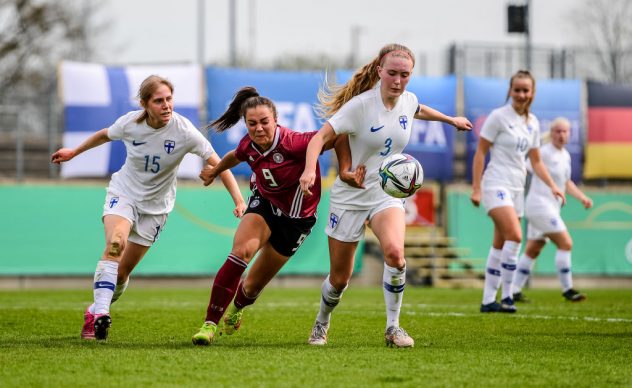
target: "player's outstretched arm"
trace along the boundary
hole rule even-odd
[[[336,135],[330,123],[326,122],[320,129],[317,134],[313,136],[308,145],[306,153],[305,166],[304,170],[299,180],[301,189],[304,195],[312,195],[310,188],[313,186],[316,178],[316,170],[317,160],[325,144],[333,140]]]
[[[209,185],[214,181],[217,176],[221,174],[225,171],[239,164],[240,162],[235,155],[234,150],[228,152],[220,161],[217,160],[218,156],[214,153],[215,159],[212,155],[207,161],[208,164],[204,166],[199,176],[203,181],[205,186]]]
[[[448,116],[439,111],[422,104],[420,104],[418,112],[413,116],[417,119],[431,121],[440,121],[449,124],[453,126],[459,130],[463,130],[470,131],[473,127],[471,123],[467,118],[458,116],[459,117],[454,117]]]
[[[227,169],[218,174],[223,184],[229,193],[235,205],[233,213],[236,217],[241,218],[246,210],[246,205],[238,184],[234,176],[230,170]],[[221,161],[218,155],[215,153],[207,159],[208,167],[217,166]]]
[[[72,159],[78,155],[90,149],[101,145],[112,140],[107,136],[107,127],[96,132],[89,137],[77,147],[74,149],[66,148],[62,148],[52,154],[51,158],[51,162],[58,164],[68,161]]]

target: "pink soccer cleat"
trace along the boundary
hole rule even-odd
[[[84,323],[81,332],[81,338],[87,340],[94,340],[95,338],[94,325],[94,321],[95,317],[89,310],[89,305],[84,312]]]

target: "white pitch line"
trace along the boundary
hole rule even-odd
[[[588,316],[584,317],[572,316],[556,316],[533,314],[527,314],[523,315],[519,313],[509,315],[513,318],[548,320],[561,320],[580,321],[599,322],[622,323],[632,323],[632,319],[609,317],[602,318],[598,317],[592,317]],[[466,313],[449,312],[445,313],[429,312],[422,312],[408,311],[403,313],[407,315],[412,315],[436,317],[461,317],[482,316],[482,313],[478,313],[474,314]],[[486,313],[488,316],[490,313]]]

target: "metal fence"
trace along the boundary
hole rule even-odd
[[[475,76],[508,78],[519,69],[527,68],[527,52],[526,45],[481,43],[452,44],[447,51],[447,73],[459,76]],[[558,78],[588,79],[607,82],[609,77],[600,66],[600,59],[597,52],[581,48],[555,48],[536,46],[532,46],[530,56],[531,65],[530,69],[537,78]]]
[[[20,181],[26,178],[53,178],[57,176],[57,167],[49,164],[49,155],[61,144],[61,126],[62,114],[54,80],[50,89],[41,93],[37,91],[27,94],[22,93],[5,96],[4,103],[0,102],[0,178],[13,179]]]

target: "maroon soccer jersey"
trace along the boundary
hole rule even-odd
[[[309,141],[317,132],[300,133],[278,125],[272,146],[266,152],[261,152],[248,135],[244,136],[235,151],[235,156],[241,161],[246,161],[250,166],[256,177],[255,184],[259,193],[288,216],[294,218],[302,218],[315,215],[321,194],[320,167],[316,166],[316,177],[311,196],[304,196],[300,188],[299,180],[304,170],[306,152]]]

